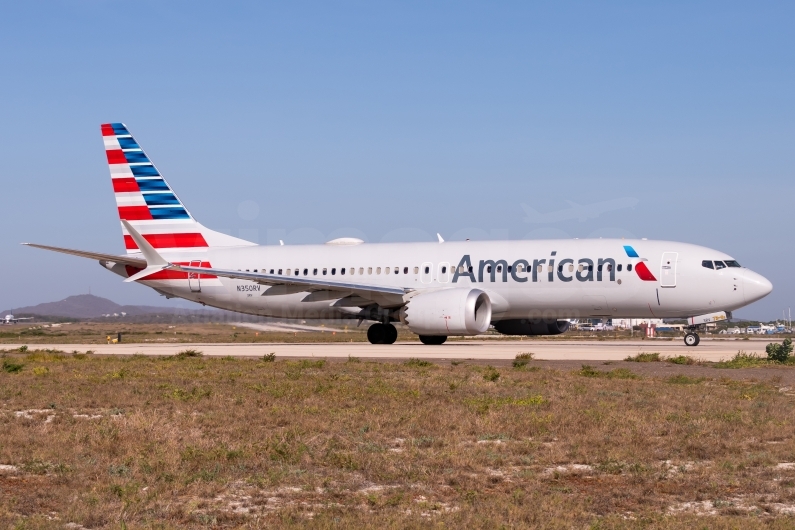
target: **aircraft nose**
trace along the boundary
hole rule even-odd
[[[773,287],[771,282],[761,275],[749,270],[745,270],[743,276],[744,297],[746,302],[749,303],[756,301],[766,296],[772,292]]]

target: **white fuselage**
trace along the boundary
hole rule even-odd
[[[720,311],[733,311],[766,296],[772,289],[770,282],[757,273],[743,267],[705,268],[701,261],[733,260],[725,253],[692,244],[662,241],[601,239],[587,240],[553,240],[333,245],[258,246],[164,251],[162,256],[173,263],[200,262],[215,269],[250,270],[284,275],[404,288],[411,293],[459,287],[477,287],[487,293],[493,306],[493,321],[518,318],[562,319],[595,317],[652,318],[686,317]],[[360,311],[360,307],[331,307],[344,296],[334,292],[312,293],[295,286],[267,286],[244,280],[199,277],[189,280],[173,272],[170,279],[145,280],[141,282],[166,294],[233,311],[264,316],[307,319],[349,317]],[[383,308],[398,307],[402,303],[387,297],[377,303]],[[641,261],[654,278],[641,279],[636,267]],[[123,266],[107,264],[108,268],[125,276]],[[630,247],[639,257],[630,257],[625,245]]]

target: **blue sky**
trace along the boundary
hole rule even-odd
[[[124,121],[194,215],[207,226],[262,242],[308,243],[352,234],[370,241],[431,240],[438,230],[449,239],[631,236],[692,242],[722,250],[774,281],[774,294],[736,314],[771,319],[793,303],[791,226],[795,167],[795,4],[782,2],[514,2],[130,2],[82,1],[6,3],[0,22],[0,222],[4,274],[0,278],[0,309],[53,300],[88,290],[122,303],[167,303],[145,287],[128,285],[90,261],[18,247],[21,240],[119,253],[123,248],[99,131],[102,121]],[[544,225],[525,223],[522,202],[544,214],[571,207],[566,201],[588,204],[626,197],[638,199],[637,207],[610,211],[585,221],[574,219]]]

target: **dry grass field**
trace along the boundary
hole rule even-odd
[[[737,380],[738,371],[677,366],[677,375],[658,377],[643,373],[644,363],[551,369],[543,363],[525,360],[497,368],[469,363],[374,363],[351,359],[345,361],[209,358],[187,354],[166,358],[118,358],[30,351],[4,354],[0,382],[0,525],[4,528],[187,528],[345,527],[370,528],[440,527],[449,528],[792,528],[795,524],[795,392],[781,381],[791,380],[792,367],[767,368],[765,380]]]

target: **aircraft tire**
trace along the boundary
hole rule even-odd
[[[696,333],[690,332],[685,335],[684,340],[685,345],[690,347],[694,347],[698,345],[700,341],[700,337]]]
[[[394,325],[390,324],[384,324],[383,327],[385,332],[384,335],[384,339],[383,344],[391,344],[395,343],[398,337],[398,332]]]
[[[372,344],[382,344],[386,343],[387,334],[386,325],[379,323],[375,323],[368,328],[367,335],[368,341]]]
[[[422,343],[426,345],[441,345],[447,340],[447,336],[424,336],[420,335],[419,338]]]

